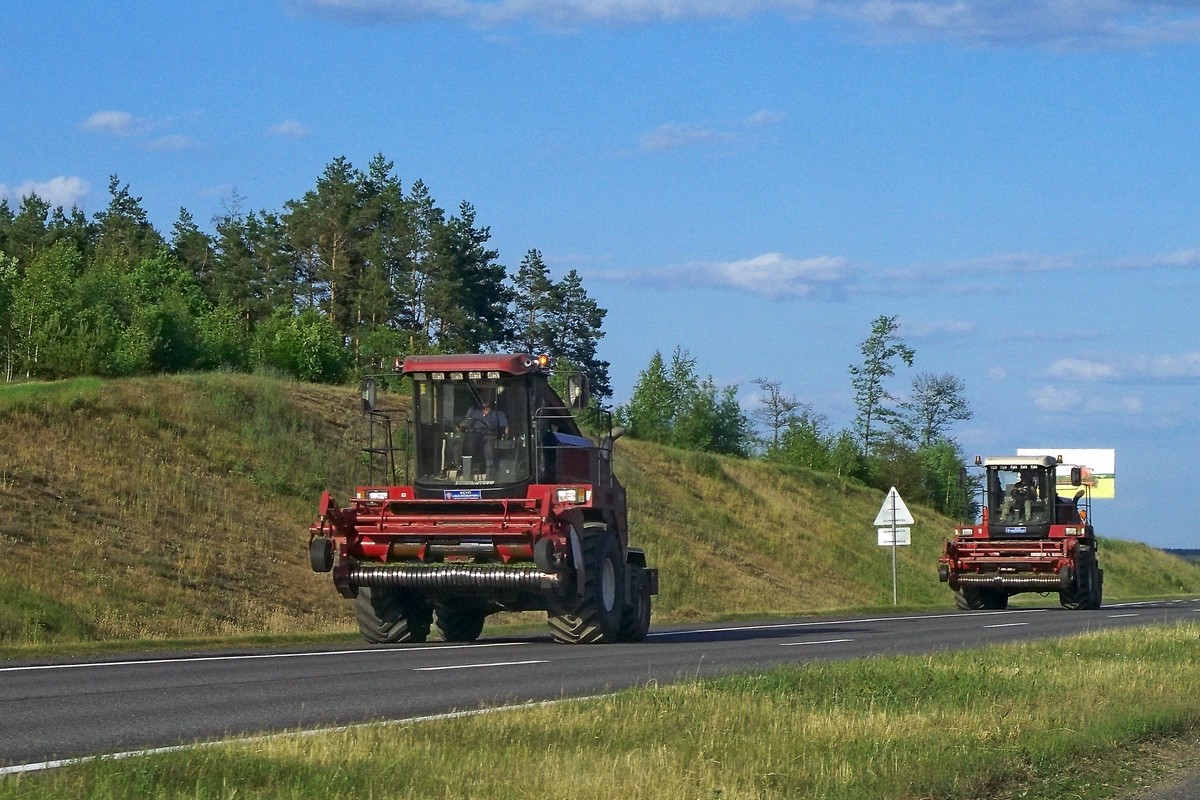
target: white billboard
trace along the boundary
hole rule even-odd
[[[1093,480],[1091,495],[1093,499],[1110,499],[1115,497],[1115,449],[1019,448],[1016,455],[1029,456],[1048,455],[1057,458],[1061,456],[1063,467],[1084,467],[1091,471]],[[1068,469],[1059,469],[1058,481],[1061,494],[1070,495],[1069,486],[1070,473]]]

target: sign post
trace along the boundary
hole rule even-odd
[[[911,545],[911,528],[905,526],[915,525],[915,520],[894,485],[890,490],[874,522],[878,530],[878,546],[892,546],[893,605],[898,605],[897,572],[897,545]]]

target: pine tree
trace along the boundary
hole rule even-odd
[[[589,297],[576,270],[572,270],[551,288],[547,313],[548,333],[551,345],[550,350],[558,359],[588,375],[592,393],[597,399],[610,397],[612,393],[609,374],[610,363],[597,356],[598,342],[604,335],[602,325],[607,312]]]
[[[549,352],[553,349],[554,341],[550,319],[553,309],[554,299],[553,295],[554,287],[540,251],[532,249],[526,253],[513,280],[512,346],[517,351],[531,353]]]
[[[630,435],[637,438],[663,443],[669,440],[676,413],[675,392],[668,376],[661,352],[656,350],[653,354],[647,368],[640,372],[628,405],[624,410],[630,429]]]
[[[149,221],[148,215],[141,203],[141,198],[130,195],[128,183],[122,186],[117,175],[111,175],[109,182],[110,201],[106,209],[94,215],[98,238],[96,246],[98,256],[109,260],[123,271],[131,268],[142,259],[153,256],[166,246],[165,241]]]

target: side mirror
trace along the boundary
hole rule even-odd
[[[586,379],[584,375],[580,373],[573,373],[567,377],[567,402],[570,407],[578,409],[582,409],[587,406],[590,398]]]
[[[1072,467],[1070,475],[1070,481],[1072,486],[1078,486],[1082,485],[1082,471],[1080,467]]]
[[[360,385],[360,405],[362,413],[366,414],[373,413],[376,408],[376,383],[374,377],[364,377]]]

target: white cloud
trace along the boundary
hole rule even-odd
[[[144,122],[128,112],[111,110],[107,110],[94,113],[80,124],[83,129],[119,136],[128,136],[144,128]]]
[[[641,136],[639,144],[642,150],[656,152],[703,144],[732,141],[754,135],[751,131],[759,131],[781,123],[787,116],[781,113],[763,110],[735,122],[716,125],[694,123],[667,123]]]
[[[180,118],[173,116],[158,118],[139,117],[125,111],[113,110],[106,110],[93,113],[79,124],[81,129],[131,140],[140,149],[158,152],[181,152],[197,149],[197,144],[191,137],[171,131],[180,123]],[[196,116],[188,115],[185,119]]]
[[[693,124],[681,124],[667,123],[643,135],[640,140],[640,145],[643,150],[657,152],[722,140],[729,140],[730,134]]]
[[[1047,411],[1059,412],[1070,411],[1079,407],[1083,400],[1083,395],[1077,390],[1047,385],[1034,390],[1030,394],[1033,404],[1039,409]]]
[[[271,127],[268,132],[270,136],[278,136],[288,138],[302,138],[310,135],[310,129],[299,122],[294,120],[287,120]]]
[[[1064,358],[1053,362],[1049,368],[1048,373],[1056,379],[1063,380],[1074,380],[1093,381],[1118,379],[1121,375],[1113,365],[1100,362],[1077,358]]]
[[[787,118],[785,113],[763,110],[750,115],[745,121],[746,125],[753,128],[763,127],[767,127],[782,123]]]
[[[905,323],[903,327],[905,336],[915,339],[943,338],[968,336],[976,331],[975,323],[965,320],[941,320],[935,321],[918,322],[911,324]]]
[[[161,152],[181,152],[196,149],[196,145],[189,137],[181,135],[166,135],[150,141],[145,144],[146,149]]]
[[[1112,262],[1112,267],[1120,269],[1147,269],[1160,267],[1177,268],[1181,267],[1190,268],[1200,265],[1200,249],[1186,248],[1167,253],[1148,255],[1119,260]]]
[[[1132,416],[1141,415],[1145,410],[1145,405],[1141,398],[1133,395],[1126,395],[1121,397],[1107,398],[1089,398],[1085,407],[1088,412],[1127,415]]]
[[[601,280],[622,281],[661,286],[688,286],[736,290],[772,299],[807,297],[821,291],[838,291],[851,275],[850,264],[846,259],[826,256],[803,259],[790,258],[780,253],[766,253],[758,256],[729,262],[697,263],[645,270],[625,270],[596,272],[593,277]]]
[[[708,265],[701,271],[713,285],[739,289],[773,298],[785,296],[808,296],[819,287],[836,285],[846,279],[848,263],[844,258],[820,257],[799,260],[788,258],[779,253],[767,253],[753,258],[719,264]]]
[[[1200,379],[1200,351],[1175,354],[1137,355],[1124,358],[1117,363],[1076,358],[1066,358],[1055,361],[1048,369],[1048,375],[1055,379],[1096,382],[1105,381],[1142,381],[1161,382],[1188,381]]]
[[[977,45],[1034,45],[1055,48],[1140,48],[1200,41],[1200,9],[1185,0],[292,0],[292,7],[360,24],[402,24],[434,19],[461,21],[484,28],[529,23],[553,30],[572,31],[587,25],[626,26],[663,22],[743,19],[771,14],[796,24],[819,18],[847,21],[860,26],[878,39],[939,39]]]
[[[1108,415],[1137,416],[1145,413],[1145,405],[1141,398],[1134,395],[1126,395],[1113,397],[1082,392],[1075,389],[1047,385],[1034,390],[1030,394],[1033,403],[1039,410],[1055,413],[1080,413],[1092,415]]]
[[[11,198],[18,201],[22,198],[34,194],[54,206],[72,207],[90,192],[90,183],[82,178],[71,176],[58,176],[45,181],[27,181],[15,187],[0,184],[0,197]]]
[[[1138,375],[1148,378],[1160,380],[1169,380],[1192,379],[1200,378],[1200,352],[1159,355],[1135,359],[1132,365],[1133,369]]]

